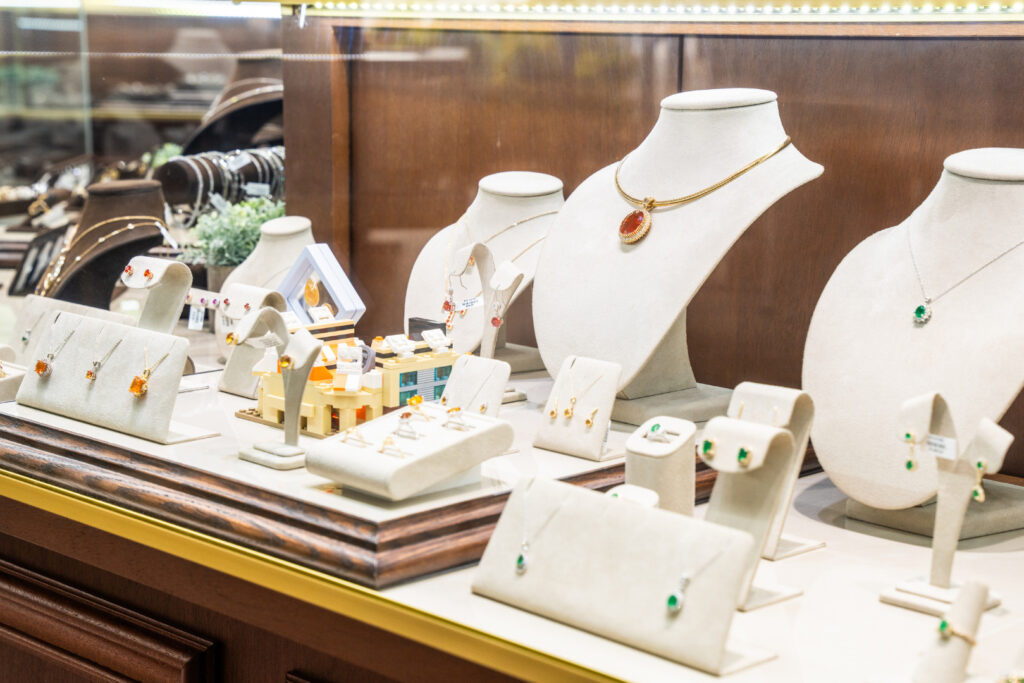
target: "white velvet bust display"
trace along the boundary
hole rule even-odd
[[[405,301],[405,321],[414,316],[443,321],[445,314],[442,308],[448,284],[444,273],[462,268],[452,262],[457,251],[473,243],[486,243],[496,268],[511,260],[524,276],[510,299],[509,307],[532,281],[544,242],[536,242],[547,234],[554,221],[554,214],[525,222],[500,234],[503,229],[518,221],[559,210],[563,204],[562,181],[550,175],[528,172],[504,172],[487,176],[480,180],[476,197],[459,221],[441,230],[430,239],[420,252],[410,274]],[[456,315],[453,328],[449,332],[455,351],[471,352],[480,345],[486,320],[492,317],[482,304]],[[456,301],[473,298],[482,291],[478,270],[474,268],[451,282]]]
[[[874,508],[899,509],[922,504],[937,493],[936,460],[922,451],[917,472],[904,468],[906,447],[898,438],[900,406],[906,399],[933,391],[944,395],[964,443],[970,442],[982,417],[998,421],[1020,392],[1024,373],[1024,319],[1014,313],[1024,307],[1024,248],[1016,248],[933,303],[933,317],[924,325],[915,324],[912,313],[923,300],[908,246],[908,230],[920,275],[932,298],[1024,239],[1024,149],[978,149],[949,156],[939,182],[921,206],[899,225],[876,233],[859,244],[842,260],[822,293],[810,325],[804,356],[803,383],[818,407],[812,437],[817,457],[834,482],[850,497]]]
[[[625,245],[618,237],[619,223],[635,207],[618,193],[613,182],[618,161],[590,176],[568,198],[544,246],[534,284],[534,320],[539,349],[552,375],[570,353],[616,362],[623,367],[618,387],[620,397],[636,398],[696,387],[686,345],[685,316],[687,305],[727,251],[753,221],[782,196],[821,174],[822,167],[806,159],[797,149],[798,140],[767,161],[708,196],[679,207],[654,209],[652,229],[641,241]],[[685,92],[665,98],[656,127],[624,163],[620,176],[621,186],[633,196],[671,199],[708,187],[779,147],[786,137],[774,93],[761,90],[727,89]]]
[[[261,236],[253,251],[225,280],[221,288],[222,292],[231,284],[245,284],[274,290],[283,279],[306,246],[314,244],[311,221],[307,218],[298,216],[286,216],[268,221],[261,226]]]

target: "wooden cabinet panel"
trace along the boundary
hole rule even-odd
[[[12,654],[12,665],[2,664],[4,675],[13,675],[13,666],[34,671],[37,665],[44,680],[60,670],[66,680],[101,681],[124,681],[135,680],[198,683],[214,680],[214,644],[209,641],[6,561],[0,560],[0,653]],[[32,658],[17,656],[17,651]],[[38,680],[34,674],[28,680]]]

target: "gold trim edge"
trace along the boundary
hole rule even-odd
[[[0,495],[200,565],[261,586],[384,630],[463,659],[519,677],[535,678],[557,674],[567,680],[606,681],[622,680],[579,664],[389,598],[372,589],[194,530],[11,471],[0,469]]]

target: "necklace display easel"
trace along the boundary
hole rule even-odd
[[[441,230],[428,241],[419,254],[411,272],[405,300],[405,319],[416,317],[442,321],[447,313],[442,308],[450,282],[454,299],[459,305],[449,331],[455,351],[472,352],[481,346],[493,312],[482,301],[484,275],[477,264],[458,277],[450,277],[454,271],[462,269],[455,259],[457,252],[474,243],[485,244],[491,255],[493,264],[511,263],[524,274],[522,279],[508,299],[504,324],[496,331],[494,358],[509,363],[514,373],[544,369],[536,348],[505,342],[508,319],[523,307],[514,305],[530,285],[549,229],[563,203],[562,182],[550,175],[528,172],[502,172],[480,179],[477,196],[457,223]]]
[[[897,584],[896,588],[881,593],[882,602],[938,616],[942,615],[956,599],[960,587],[952,581],[952,568],[962,525],[969,506],[986,504],[986,484],[981,477],[1001,468],[1005,454],[1013,440],[1012,435],[987,418],[982,418],[969,445],[961,449],[957,441],[954,423],[945,401],[939,394],[931,393],[904,402],[900,416],[903,427],[899,436],[907,449],[905,470],[918,473],[919,457],[927,452],[934,457],[937,473],[938,487],[930,573],[928,579],[915,579]],[[986,610],[1000,605],[1000,598],[989,593]]]
[[[117,181],[89,185],[87,198],[77,227],[69,229],[61,252],[41,279],[36,293],[102,309],[108,308],[113,290],[125,265],[134,256],[142,254],[164,242],[166,229],[163,225],[164,199],[159,182],[145,180]]]
[[[997,422],[1017,397],[1024,381],[1023,319],[1005,313],[1024,307],[1024,288],[1019,275],[1024,265],[1024,249],[1017,248],[1024,236],[1024,149],[977,149],[947,157],[940,180],[925,201],[900,225],[874,234],[854,248],[838,266],[821,295],[809,329],[804,355],[803,388],[815,398],[816,416],[812,437],[819,460],[836,485],[849,496],[848,517],[929,536],[935,526],[935,504],[928,504],[938,490],[936,458],[924,450],[916,472],[903,469],[905,446],[891,436],[899,432],[900,407],[906,399],[930,392],[941,392],[961,432],[958,437],[968,444],[983,417]],[[987,504],[970,506],[959,536],[965,539],[1024,527],[1024,488],[993,482],[987,485]],[[921,322],[916,313],[927,295],[932,296],[929,320]]]
[[[761,214],[784,195],[821,174],[822,167],[804,158],[792,143],[779,149],[787,136],[779,116],[775,94],[764,90],[724,89],[680,93],[662,100],[660,117],[651,133],[625,160],[602,169],[583,182],[569,198],[552,229],[538,266],[533,298],[535,331],[546,368],[552,373],[571,353],[618,362],[623,367],[613,419],[638,425],[655,415],[671,415],[700,423],[725,411],[730,393],[726,389],[697,383],[690,365],[686,339],[686,307],[730,247]],[[717,190],[683,205],[651,209],[651,229],[638,241],[626,244],[620,236],[620,222],[637,207],[616,190],[616,177],[626,192],[636,197],[674,198],[708,188],[775,150],[780,151]]]
[[[304,329],[298,329],[294,334],[290,334],[281,313],[273,308],[265,307],[254,316],[243,318],[235,333],[238,344],[245,344],[255,337],[264,337],[266,341],[265,348],[274,347],[278,354],[278,364],[283,379],[285,405],[283,418],[284,442],[262,442],[240,450],[239,458],[273,469],[283,470],[294,469],[304,466],[306,450],[299,446],[299,428],[302,400],[310,373],[321,352],[322,343]]]

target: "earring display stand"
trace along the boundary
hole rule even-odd
[[[650,230],[641,240],[626,244],[618,231],[625,216],[639,209],[616,189],[616,183],[635,196],[668,200],[710,187],[779,147],[787,139],[774,92],[750,89],[721,89],[678,93],[662,100],[659,119],[646,139],[623,162],[610,165],[585,180],[569,197],[549,234],[537,270],[533,301],[536,336],[545,365],[552,374],[572,354],[616,362],[622,367],[613,419],[640,426],[650,417],[668,415],[700,423],[726,412],[730,390],[697,383],[689,359],[686,335],[686,308],[727,252],[757,218],[782,197],[820,175],[823,167],[808,160],[791,144],[721,188],[689,203],[652,210]],[[594,278],[591,273],[615,273],[615,277]]]
[[[480,464],[507,451],[513,443],[514,433],[509,423],[472,411],[458,411],[458,428],[451,422],[452,412],[436,404],[424,403],[416,410],[395,411],[314,445],[306,458],[306,467],[311,472],[349,488],[392,501],[404,500],[410,497],[480,483]],[[402,434],[416,434],[411,437],[398,434],[401,424]]]
[[[462,355],[455,362],[439,403],[446,409],[456,407],[467,414],[480,414],[494,417],[498,416],[511,370],[508,364],[497,360],[467,355]]]
[[[244,344],[252,337],[268,330],[274,335],[273,347],[278,351],[278,360],[284,388],[284,442],[262,442],[240,450],[239,455],[241,459],[274,469],[285,470],[302,467],[305,463],[305,449],[299,446],[299,428],[302,399],[310,373],[321,352],[322,343],[304,329],[297,330],[294,334],[290,334],[280,311],[267,307],[260,310],[257,315],[243,318],[235,333],[239,344]]]
[[[704,461],[718,472],[705,516],[707,521],[731,527],[751,535],[755,541],[746,560],[745,576],[737,604],[741,611],[750,611],[802,595],[802,590],[781,586],[754,585],[755,574],[778,515],[783,513],[782,504],[792,494],[787,482],[794,470],[792,462],[795,458],[793,437],[788,430],[734,418],[715,417],[706,426],[697,450]]]
[[[428,241],[419,254],[411,272],[405,299],[405,320],[415,317],[441,321],[447,314],[442,308],[449,285],[453,290],[453,297],[457,304],[469,303],[456,312],[449,335],[457,352],[472,352],[482,346],[492,313],[481,297],[492,273],[485,273],[480,259],[459,278],[454,274],[467,262],[457,255],[466,247],[483,243],[489,252],[492,264],[511,263],[523,273],[523,277],[510,296],[505,307],[506,313],[530,285],[548,233],[563,202],[562,181],[550,175],[528,172],[504,172],[487,176],[480,180],[476,197],[464,214],[456,223],[441,230]],[[505,342],[507,322],[497,330],[494,357],[509,363],[514,373],[545,369],[537,348]]]
[[[744,580],[746,559],[754,550],[749,534],[655,508],[647,507],[557,481],[532,479],[517,486],[506,504],[471,584],[475,593],[602,636],[706,672],[724,675],[770,660],[775,655],[759,648],[739,648],[728,640],[736,604]]]
[[[177,443],[218,435],[213,432],[189,425],[172,422],[171,418],[188,352],[187,339],[62,312],[47,320],[47,329],[36,348],[37,358],[33,365],[43,362],[51,367],[47,374],[26,373],[17,394],[17,403],[164,444]],[[144,383],[147,390],[140,393],[135,388]],[[89,371],[95,373],[95,380],[86,378]]]
[[[936,641],[923,656],[913,674],[912,683],[962,683],[966,679],[968,662],[978,634],[981,619],[988,601],[988,588],[979,582],[970,582],[964,585],[955,601],[942,615],[943,623],[948,627],[944,636],[940,628],[936,635]]]
[[[1012,435],[985,417],[976,430],[970,444],[961,451],[958,447],[954,425],[945,400],[935,392],[906,401],[901,412],[901,424],[905,425],[902,438],[915,450],[929,450],[934,455],[939,485],[932,545],[931,567],[928,579],[916,579],[900,583],[892,590],[882,592],[881,602],[940,616],[956,598],[961,588],[952,582],[952,567],[965,515],[972,499],[978,500],[977,505],[983,505],[985,484],[980,480],[984,473],[998,471],[1013,440]],[[986,609],[991,609],[1002,603],[997,595],[989,593]],[[908,463],[916,462],[916,452],[908,452]]]
[[[606,445],[616,384],[620,374],[620,367],[615,363],[574,356],[564,360],[543,410],[543,415],[533,441],[535,447],[597,461],[601,461],[620,456],[622,451],[607,449]]]
[[[902,469],[906,447],[897,437],[902,404],[907,398],[938,390],[948,403],[964,443],[969,443],[983,416],[998,422],[1020,394],[1022,383],[1024,320],[1004,314],[1024,305],[1020,274],[1024,265],[1024,248],[1016,247],[1024,238],[1024,149],[975,149],[948,156],[936,186],[920,206],[898,226],[874,233],[844,257],[822,292],[809,327],[804,355],[802,387],[815,399],[816,413],[812,437],[819,461],[832,480],[852,500],[847,511],[851,518],[927,535],[935,526],[933,499],[939,487],[934,457],[925,450],[915,473]],[[1014,508],[1024,511],[1024,488],[992,482],[985,505],[971,505],[960,536],[968,538],[1022,528]],[[923,306],[932,313],[926,323],[916,319],[917,309]]]
[[[120,278],[122,284],[129,289],[145,289],[147,294],[137,326],[142,329],[169,334],[173,332],[183,310],[186,298],[192,283],[192,274],[188,266],[181,262],[145,256],[135,256],[130,260],[128,265],[122,272]]]
[[[677,418],[663,416],[650,419],[631,434],[626,443],[625,485],[634,485],[655,491],[659,497],[658,507],[689,516],[693,515],[695,495],[694,441],[696,426],[691,422]]]
[[[274,290],[241,283],[233,283],[224,286],[220,293],[219,302],[214,315],[214,328],[218,349],[222,357],[227,358],[232,351],[232,347],[227,340],[227,336],[242,317],[248,313],[268,306],[283,312],[287,310],[287,305],[282,294]]]
[[[253,374],[253,368],[264,358],[266,345],[238,344],[227,345],[227,334],[237,337],[235,330],[244,316],[256,316],[261,309],[268,307],[283,313],[288,309],[283,297],[279,292],[242,284],[233,284],[226,287],[220,299],[200,290],[192,290],[189,296],[193,302],[204,299],[208,302],[219,300],[214,307],[218,312],[216,323],[219,328],[216,334],[219,346],[223,344],[227,350],[227,362],[219,380],[218,389],[224,392],[253,399],[257,398],[260,383],[259,377]],[[254,335],[262,337],[271,331],[262,322],[264,329],[250,332],[250,340]]]
[[[824,542],[783,535],[786,518],[792,504],[793,494],[806,451],[814,415],[814,405],[809,395],[803,391],[751,382],[744,382],[737,386],[733,392],[728,412],[729,417],[781,428],[789,431],[793,438],[795,451],[790,463],[790,471],[783,481],[784,491],[778,503],[762,554],[763,559],[776,561],[825,547]]]

